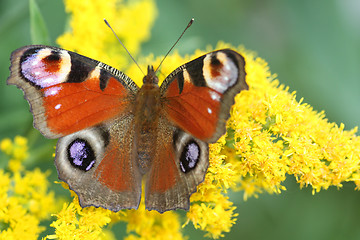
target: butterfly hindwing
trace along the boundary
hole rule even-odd
[[[137,208],[140,202],[141,192],[141,181],[142,177],[136,165],[136,156],[133,155],[133,144],[134,128],[132,115],[126,115],[107,124],[86,129],[66,136],[59,139],[56,150],[55,164],[58,171],[59,178],[67,183],[78,195],[81,206],[100,206],[115,211],[126,208]]]
[[[26,98],[29,102],[34,119],[34,126],[45,136],[49,138],[58,138],[100,123],[113,118],[117,115],[127,111],[127,107],[134,97],[138,89],[135,83],[123,73],[109,66],[102,63],[69,51],[64,50],[59,48],[39,45],[34,45],[21,48],[13,52],[11,58],[12,63],[11,68],[11,74],[6,83],[15,85],[23,90]]]
[[[245,79],[245,63],[243,57],[236,52],[228,49],[224,49],[206,54],[179,67],[165,79],[160,88],[166,114],[176,125],[198,138],[207,142],[215,142],[219,137],[225,133],[225,128],[226,122],[230,115],[230,109],[234,102],[234,97],[242,90],[248,89]]]
[[[190,206],[189,196],[196,191],[197,185],[203,181],[208,165],[208,144],[198,139],[183,131],[169,122],[164,118],[160,118],[156,145],[156,152],[153,164],[146,179],[145,202],[147,210],[156,210],[161,213],[165,211],[179,209],[177,208],[188,210]]]

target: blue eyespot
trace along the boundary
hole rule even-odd
[[[91,146],[86,140],[78,138],[71,142],[68,147],[67,150],[68,155],[68,159],[72,166],[79,169],[83,171],[88,171],[91,169],[95,162],[95,155],[93,150]]]
[[[195,168],[199,160],[200,156],[200,148],[198,144],[193,140],[190,140],[185,146],[181,154],[180,161],[180,168],[182,172],[186,173],[190,171]]]

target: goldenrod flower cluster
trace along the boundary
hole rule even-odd
[[[49,190],[49,183],[47,179],[49,172],[42,172],[37,168],[31,171],[24,170],[23,161],[28,157],[27,139],[17,136],[13,141],[9,139],[3,139],[0,143],[0,150],[6,155],[8,159],[1,159],[2,162],[9,161],[5,169],[0,169],[0,239],[37,239],[40,233],[45,230],[45,226],[40,226],[41,222],[50,218],[50,214],[57,210],[56,200],[53,192]]]

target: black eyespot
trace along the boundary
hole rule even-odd
[[[213,66],[217,66],[222,65],[220,61],[215,54],[211,56],[211,65]]]
[[[185,173],[189,172],[195,168],[199,160],[201,154],[199,145],[193,140],[190,140],[185,146],[181,154],[180,161],[180,167],[181,171]]]
[[[86,140],[78,138],[71,142],[68,146],[67,150],[68,156],[68,160],[70,161],[71,165],[83,171],[88,171],[91,169],[95,162],[95,154],[91,146]]]
[[[61,60],[61,58],[60,53],[54,50],[52,50],[50,55],[46,56],[44,60],[47,62],[57,62]]]

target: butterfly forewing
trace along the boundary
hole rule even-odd
[[[16,85],[24,91],[25,96],[29,103],[34,117],[34,126],[45,136],[49,138],[58,138],[95,125],[128,111],[127,107],[134,97],[138,88],[126,75],[104,64],[81,55],[58,48],[38,45],[22,47],[12,53],[11,75],[8,79],[7,83]]]
[[[169,118],[181,128],[198,138],[207,142],[215,142],[219,137],[225,133],[225,129],[226,121],[229,116],[230,109],[234,102],[234,97],[242,90],[248,89],[245,79],[244,57],[231,50],[226,49],[209,53],[181,66],[166,78],[160,88],[164,105],[164,110]]]

